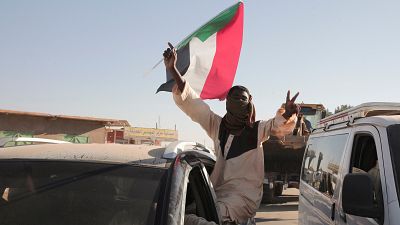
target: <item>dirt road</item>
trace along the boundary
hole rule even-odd
[[[257,225],[298,225],[298,190],[290,188],[284,191],[282,196],[277,198],[278,204],[267,204],[261,205],[256,216],[256,221]]]

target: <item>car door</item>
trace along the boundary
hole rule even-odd
[[[192,167],[189,176],[189,181],[187,189],[186,199],[193,198],[196,206],[196,210],[194,214],[198,216],[203,218],[208,221],[212,221],[218,224],[222,224],[220,216],[217,207],[216,196],[210,180],[209,178],[209,174],[212,170],[215,163],[214,159],[207,156],[199,153],[195,151],[191,152],[187,152],[185,158],[189,163]],[[185,213],[193,213],[189,210],[185,209]],[[186,206],[190,206],[188,202],[186,202]]]
[[[348,173],[367,173],[372,176],[375,189],[375,197],[377,204],[384,208],[386,211],[385,206],[387,201],[386,197],[386,180],[384,174],[384,165],[381,140],[379,132],[377,128],[371,125],[363,125],[355,128],[352,136],[351,151],[346,156],[344,162],[346,165],[346,169],[344,170],[343,177]],[[338,217],[337,224],[342,225],[356,225],[360,224],[367,225],[376,225],[384,223],[384,218],[370,218],[357,216],[344,213],[341,203],[341,201],[339,201]],[[340,193],[340,200],[342,196]]]
[[[213,221],[218,224],[222,224],[217,207],[215,193],[210,182],[206,168],[202,162],[206,159],[201,159],[199,155],[192,153],[186,152],[184,153],[178,154],[174,162],[171,166],[171,178],[169,198],[167,225],[183,225],[184,223],[185,214],[194,214],[207,220],[208,221]]]
[[[303,162],[303,167],[302,172],[299,203],[299,212],[300,224],[320,224],[326,225],[335,223],[335,216],[337,201],[337,186],[338,176],[340,169],[340,164],[348,139],[349,134],[342,131],[334,131],[318,136],[311,137],[308,142],[308,145]]]
[[[214,193],[208,180],[207,173],[204,167],[200,164],[193,167],[189,175],[189,181],[187,191],[186,199],[187,199],[185,211],[186,214],[194,214],[198,216],[203,218],[208,221],[212,221],[220,225],[220,221],[219,214],[217,208],[216,201],[216,197]],[[193,199],[192,203],[188,202],[188,199]],[[195,208],[192,207],[195,206]]]
[[[312,186],[313,180],[313,176],[315,169],[315,151],[313,148],[312,139],[309,139],[305,152],[304,156],[299,189],[300,190],[299,199],[299,224],[302,225],[315,224],[316,221],[312,218],[315,218],[313,206],[314,206],[314,195],[315,193]]]

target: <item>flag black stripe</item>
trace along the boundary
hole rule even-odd
[[[177,61],[176,66],[181,75],[184,76],[186,73],[189,67],[190,63],[190,53],[189,42],[188,44],[180,48],[177,52],[178,58],[177,56]],[[170,71],[166,71],[166,78],[167,82],[163,84],[157,89],[157,93],[160,91],[164,91],[171,92],[173,87],[175,83],[172,76],[169,72]]]

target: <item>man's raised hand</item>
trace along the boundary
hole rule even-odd
[[[177,85],[179,90],[182,92],[183,92],[185,83],[185,81],[176,67],[177,55],[176,49],[172,44],[168,42],[169,48],[166,49],[163,54],[164,58],[164,63],[166,67],[166,68],[171,74]]]
[[[166,49],[163,54],[164,59],[164,63],[167,69],[170,70],[174,70],[175,68],[177,57],[176,49],[174,48],[172,44],[168,42],[169,48]]]
[[[287,93],[286,101],[285,106],[285,112],[283,115],[283,116],[285,119],[289,119],[293,114],[298,114],[300,111],[300,106],[296,104],[295,105],[295,101],[299,95],[299,92],[297,92],[293,98],[290,98],[290,89]]]

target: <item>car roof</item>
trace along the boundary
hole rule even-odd
[[[386,127],[395,124],[400,124],[400,115],[392,115],[388,116],[376,116],[361,118],[357,120],[356,120],[355,124],[360,124],[365,123],[372,124],[378,126]]]
[[[34,145],[20,146],[9,148],[0,149],[0,160],[11,159],[42,160],[57,160],[76,161],[114,163],[130,163],[161,167],[166,167],[167,159],[162,158],[165,148],[160,146],[140,145],[107,144],[106,144],[59,144],[55,145]]]
[[[355,119],[353,125],[357,126],[358,125],[364,125],[366,124],[386,128],[391,125],[400,124],[400,115],[385,115],[383,116],[377,116],[363,117]],[[336,124],[332,125],[333,130],[342,129],[350,129],[351,127],[352,126],[348,126],[345,122],[340,124]],[[311,135],[313,136],[323,134],[327,132],[329,132],[331,127],[328,128],[330,129],[314,129]]]

